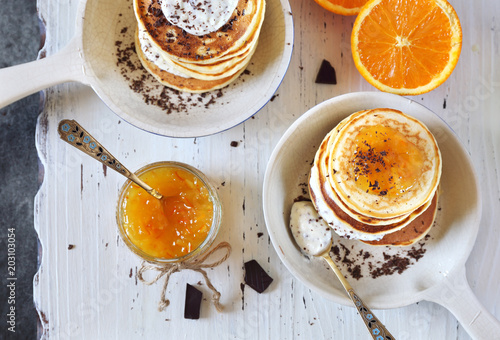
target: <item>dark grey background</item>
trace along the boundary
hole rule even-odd
[[[0,281],[0,339],[36,339],[38,317],[33,302],[33,277],[37,269],[37,239],[33,224],[33,215],[34,197],[38,189],[38,159],[35,147],[35,129],[37,117],[40,111],[40,94],[34,94],[0,110]],[[0,0],[0,68],[6,67],[35,60],[40,46],[40,35],[39,20],[36,11],[36,0]],[[9,228],[15,228],[16,285],[15,294],[15,305],[8,304],[7,240]],[[15,333],[8,332],[7,315],[10,306],[15,306]],[[0,75],[0,82],[6,81]]]

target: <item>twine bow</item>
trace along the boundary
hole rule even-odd
[[[168,299],[166,299],[166,292],[170,276],[175,272],[179,272],[185,269],[189,269],[201,273],[203,276],[207,285],[213,292],[212,300],[218,312],[222,311],[222,307],[219,302],[221,294],[217,290],[212,284],[204,268],[214,268],[227,260],[231,252],[231,247],[229,243],[225,242],[222,242],[201,257],[186,261],[169,264],[153,265],[143,261],[141,267],[137,273],[138,280],[145,284],[152,285],[165,276],[165,280],[163,286],[158,308],[162,312],[170,303]],[[218,250],[225,248],[226,251],[223,257],[217,261],[210,263],[204,263],[209,256]],[[160,273],[153,279],[148,281],[143,278],[143,273],[150,270],[154,270]]]

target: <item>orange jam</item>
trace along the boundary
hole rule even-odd
[[[214,211],[214,204],[208,188],[201,179],[189,171],[179,167],[166,165],[150,169],[139,175],[142,180],[162,194],[164,199],[159,200],[150,195],[143,189],[132,183],[122,195],[120,222],[124,232],[132,244],[148,255],[156,258],[169,259],[177,258],[188,254],[200,246],[207,237],[212,226]]]
[[[402,133],[392,128],[380,125],[363,127],[356,137],[354,143],[356,150],[351,161],[351,166],[357,186],[368,193],[394,198],[403,193],[412,187],[421,175],[424,163],[424,156],[421,150]]]

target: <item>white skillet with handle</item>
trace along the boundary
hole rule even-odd
[[[473,293],[467,281],[465,270],[465,263],[473,247],[479,228],[481,205],[477,179],[470,157],[461,143],[446,123],[425,107],[404,97],[378,92],[364,92],[347,94],[333,98],[314,107],[303,115],[285,132],[272,154],[266,171],[263,188],[263,203],[264,215],[271,240],[280,258],[290,271],[307,286],[329,299],[347,306],[351,304],[340,284],[332,280],[331,273],[320,261],[308,260],[299,250],[289,229],[289,216],[294,199],[302,194],[302,186],[307,180],[311,162],[323,137],[345,117],[360,110],[386,107],[400,110],[417,118],[425,123],[437,139],[443,158],[443,170],[438,214],[434,225],[425,244],[426,251],[424,256],[402,273],[388,276],[381,276],[375,279],[367,275],[352,283],[357,292],[372,309],[385,309],[401,307],[423,300],[436,302],[451,311],[470,335],[475,339],[500,339],[500,323],[481,304]],[[367,249],[367,245],[357,241],[345,241],[353,254]],[[371,247],[370,251],[375,258],[383,259],[384,247]]]
[[[189,107],[189,112],[172,112],[168,114],[163,107],[145,103],[142,93],[137,93],[130,89],[131,83],[121,74],[123,65],[117,65],[117,41],[122,41],[122,48],[132,45],[136,22],[131,0],[82,0],[78,9],[75,35],[65,48],[51,56],[28,63],[6,68],[0,70],[0,108],[28,95],[60,83],[75,81],[91,86],[106,105],[120,117],[139,128],[161,135],[176,137],[195,137],[213,134],[230,128],[249,118],[263,107],[271,98],[281,83],[290,62],[293,45],[293,25],[290,7],[287,0],[267,0],[266,15],[259,40],[259,45],[248,68],[250,74],[244,75],[222,90],[223,96],[217,99],[209,106],[202,105]],[[179,95],[186,99],[191,96],[201,96],[185,93]],[[148,85],[153,88],[157,83],[151,78]],[[171,92],[173,102],[179,96]]]

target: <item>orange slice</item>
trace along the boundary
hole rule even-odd
[[[351,41],[352,52],[355,65],[363,77],[371,84],[380,90],[402,95],[416,95],[428,92],[439,86],[449,77],[456,65],[461,51],[462,33],[458,16],[450,4],[445,0],[370,0],[361,10],[354,24]]]
[[[319,5],[328,10],[334,13],[344,15],[354,15],[358,14],[361,8],[368,0],[315,0]]]

